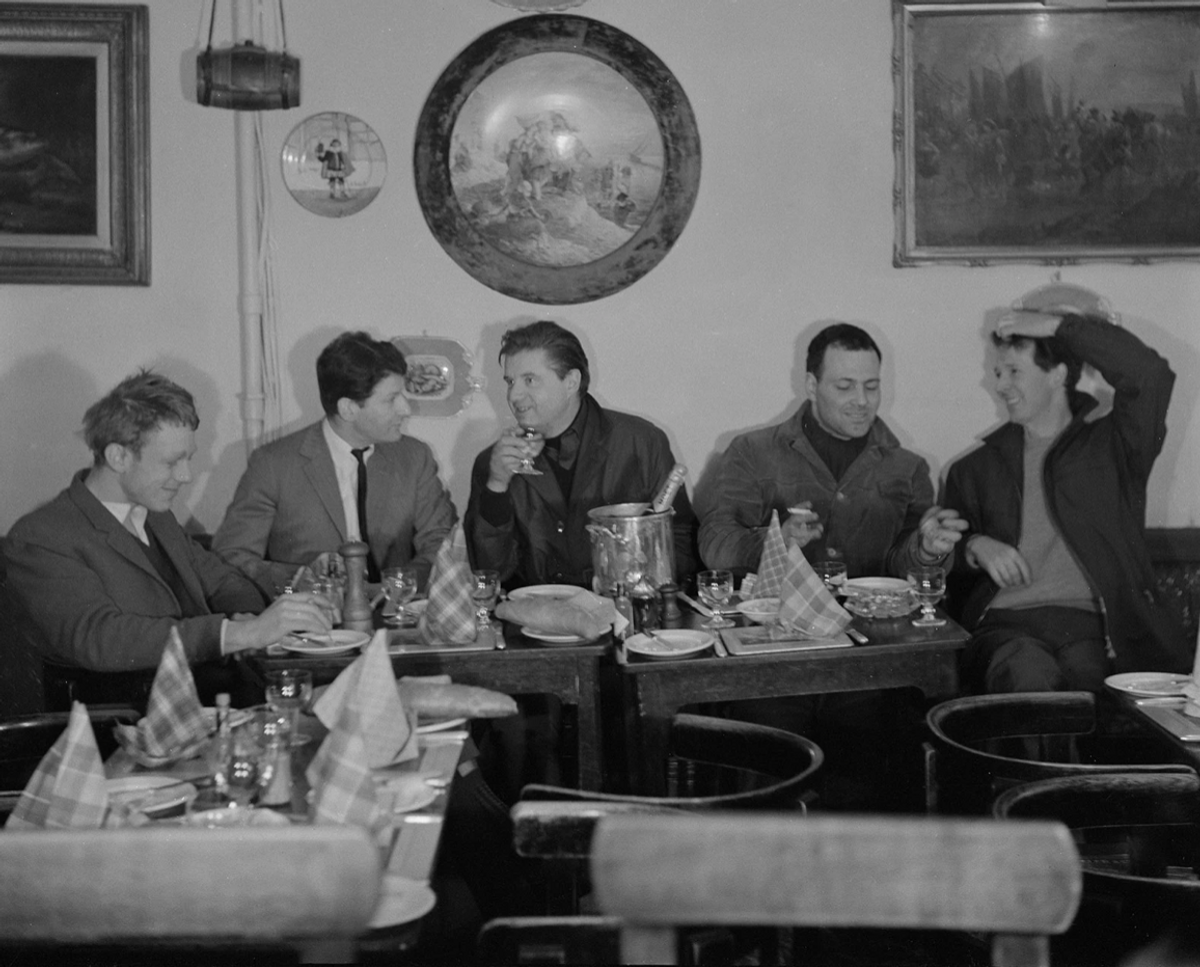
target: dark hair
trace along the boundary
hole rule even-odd
[[[882,363],[882,354],[877,344],[866,331],[849,323],[839,322],[830,325],[821,330],[809,343],[806,359],[806,371],[811,373],[819,379],[825,358],[826,350],[831,347],[838,348],[847,351],[873,351]]]
[[[551,321],[541,320],[510,330],[503,335],[498,356],[501,361],[506,356],[542,348],[546,353],[548,364],[560,379],[564,379],[572,368],[580,372],[581,379],[579,392],[581,396],[588,391],[590,376],[587,357],[577,337],[571,332]]]
[[[326,415],[337,415],[338,401],[345,397],[360,404],[370,397],[377,384],[389,375],[405,376],[407,369],[405,358],[399,348],[391,342],[373,339],[367,332],[351,331],[340,334],[321,351],[316,363],[317,380],[321,402]]]
[[[108,445],[118,443],[139,456],[148,435],[164,424],[187,427],[194,431],[200,425],[193,397],[189,392],[164,376],[145,368],[123,380],[106,395],[88,408],[83,417],[84,438],[92,452],[97,467],[105,462],[104,452]]]
[[[1048,372],[1061,364],[1066,365],[1067,375],[1065,386],[1069,391],[1074,388],[1080,378],[1082,367],[1082,360],[1069,350],[1063,341],[1056,336],[1039,338],[1017,335],[1005,337],[993,331],[991,338],[993,345],[998,348],[1011,348],[1019,350],[1031,345],[1033,349],[1033,361],[1041,370]],[[1087,319],[1103,322],[1109,322],[1104,317],[1076,314],[1064,314],[1061,321]]]

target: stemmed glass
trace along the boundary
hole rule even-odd
[[[697,575],[697,590],[701,599],[713,612],[711,620],[702,626],[707,631],[735,626],[734,622],[722,616],[721,610],[731,598],[734,590],[733,577],[731,570],[704,570]]]
[[[386,568],[381,575],[382,589],[387,599],[394,607],[394,615],[384,617],[385,623],[390,626],[403,627],[405,619],[407,603],[414,597],[417,590],[417,575],[415,567],[409,566]]]
[[[521,461],[520,465],[515,472],[524,475],[542,475],[543,472],[535,468],[533,461],[534,457],[527,450]],[[539,433],[535,428],[528,426],[523,427],[518,427],[519,434],[527,441],[533,441],[539,438]]]
[[[945,620],[935,617],[935,606],[944,596],[946,584],[945,570],[939,566],[915,566],[909,570],[907,578],[920,602],[922,615],[911,622],[914,627],[938,627],[946,624]]]
[[[481,630],[490,627],[490,613],[497,601],[499,590],[499,572],[491,569],[478,569],[472,571],[471,597],[476,609],[476,621],[477,629]]]
[[[311,700],[313,689],[312,673],[308,670],[291,668],[275,670],[268,673],[266,687],[266,697],[268,704],[272,710],[287,717],[289,725],[290,745],[294,747],[306,744],[311,737],[300,733],[298,726],[300,710]]]

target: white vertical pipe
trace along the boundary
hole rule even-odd
[[[261,442],[264,429],[264,395],[262,374],[263,302],[259,282],[259,259],[258,170],[255,147],[255,119],[252,112],[234,111],[239,265],[239,309],[242,371],[242,414],[244,439],[248,456]],[[254,0],[241,0],[233,4],[234,38],[253,37],[250,28]]]

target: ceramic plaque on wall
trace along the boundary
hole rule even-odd
[[[637,40],[609,25],[578,16],[536,14],[490,30],[459,54],[436,82],[419,117],[414,162],[417,192],[427,223],[447,253],[474,278],[507,295],[535,303],[572,304],[601,298],[634,283],[662,260],[684,228],[699,190],[700,144],[694,115],[683,89],[665,64]]]
[[[370,126],[354,116],[339,112],[325,112],[311,116],[298,124],[287,137],[281,155],[283,179],[292,196],[309,211],[328,217],[343,217],[361,211],[379,194],[387,173],[386,155],[382,142]]]
[[[454,416],[468,405],[475,391],[483,386],[482,378],[471,376],[473,357],[460,343],[447,337],[421,336],[396,336],[392,341],[404,355],[407,366],[404,391],[414,416]]]

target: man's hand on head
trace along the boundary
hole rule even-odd
[[[1061,322],[1061,316],[1036,312],[1023,312],[1017,311],[1007,315],[1000,320],[996,328],[997,336],[1006,339],[1015,337],[1038,338],[1048,338],[1055,335]]]
[[[969,539],[966,550],[966,560],[970,566],[985,570],[994,582],[1001,588],[1021,586],[1029,583],[1032,579],[1032,572],[1027,562],[1015,547],[985,535],[976,535]]]

